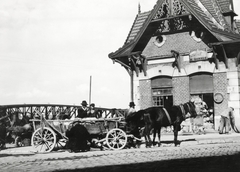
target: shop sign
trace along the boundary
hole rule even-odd
[[[208,59],[207,54],[207,52],[203,50],[195,50],[197,51],[193,51],[190,53],[190,57],[188,58],[190,58],[190,62],[200,61]]]

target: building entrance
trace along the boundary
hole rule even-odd
[[[206,107],[205,107],[208,111],[210,116],[209,117],[212,123],[214,124],[214,108],[213,89],[213,77],[211,73],[201,72],[193,74],[189,77],[190,91],[191,98],[197,100],[197,102],[201,101],[206,103]]]

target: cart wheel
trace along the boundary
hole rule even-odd
[[[57,148],[55,149],[62,149],[66,147],[67,141],[66,139],[59,139],[57,142],[55,147]]]
[[[114,150],[118,150],[122,149],[126,146],[127,142],[127,137],[126,133],[122,130],[118,128],[116,128],[111,130],[107,133],[106,137],[106,141],[109,148]]]
[[[47,127],[42,128],[38,128],[33,134],[31,139],[31,143],[34,148],[37,149],[38,152],[49,152],[55,147],[56,141],[56,136],[53,130]]]

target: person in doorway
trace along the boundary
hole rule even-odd
[[[135,107],[135,103],[134,102],[130,102],[129,104],[129,108],[127,112],[127,115],[125,116],[128,116],[135,112],[136,112]]]
[[[231,130],[230,126],[231,128],[230,124],[230,120],[233,121],[234,121],[234,109],[233,107],[229,107],[229,108],[222,112],[220,122],[219,130],[219,134],[229,134],[230,128]],[[224,131],[225,129],[225,133]]]
[[[88,109],[87,106],[88,105],[86,101],[84,99],[81,104],[82,106],[77,110],[78,114],[77,113],[77,118],[86,118],[87,116]]]
[[[194,133],[201,135],[202,134],[206,134],[204,124],[204,118],[207,112],[207,105],[199,96],[195,101],[196,110],[197,114],[196,119],[195,117],[193,121],[194,123],[193,129]]]

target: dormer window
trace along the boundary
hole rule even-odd
[[[155,39],[154,44],[159,48],[163,46],[166,40],[166,36],[164,35],[159,35],[161,36],[157,36]]]

